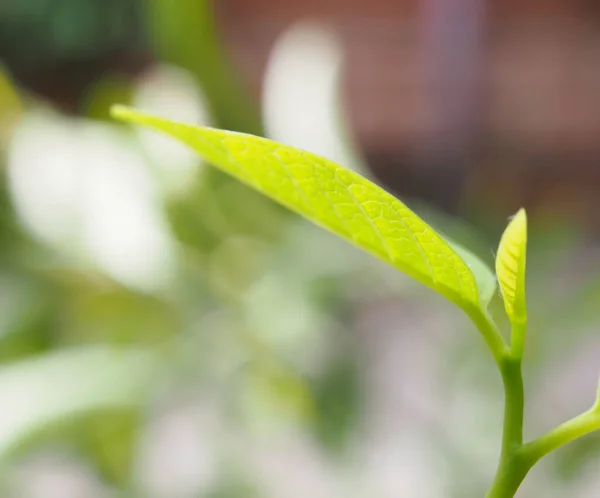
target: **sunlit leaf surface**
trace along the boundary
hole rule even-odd
[[[507,313],[511,321],[524,321],[526,317],[525,281],[527,235],[527,220],[525,210],[521,209],[513,218],[508,225],[501,239],[496,260],[496,271]]]
[[[360,175],[316,155],[255,136],[177,123],[141,113],[122,106],[116,106],[112,115],[121,120],[139,124],[172,136],[189,145],[207,161],[292,210],[382,259],[438,292],[468,311],[485,306],[480,297],[475,277],[463,259],[434,230],[396,198]]]

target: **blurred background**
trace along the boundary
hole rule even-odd
[[[528,440],[588,407],[593,402],[600,366],[600,221],[600,7],[592,0],[413,0],[303,0],[1,0],[0,11],[0,491],[8,498],[359,498],[444,498],[482,496],[494,473],[499,451],[502,405],[501,382],[483,342],[465,316],[431,292],[201,163],[193,154],[168,139],[109,121],[109,105],[123,102],[169,118],[262,135],[321,154],[364,174],[396,194],[438,229],[469,247],[490,265],[507,218],[523,205],[530,214],[528,281],[530,325],[526,363],[526,435]],[[587,497],[600,495],[600,436],[590,436],[559,451],[535,468],[518,497]],[[496,297],[491,310],[506,331],[501,301]]]

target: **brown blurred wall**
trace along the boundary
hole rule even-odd
[[[480,78],[477,84],[481,94],[470,132],[477,139],[469,147],[470,167],[467,188],[488,189],[487,201],[502,210],[524,203],[540,205],[547,209],[569,209],[576,216],[597,224],[590,212],[600,205],[597,194],[600,182],[600,8],[595,1],[545,0],[497,0],[481,4],[484,8],[480,55],[473,64],[479,64]],[[218,16],[227,44],[254,91],[258,94],[268,53],[277,35],[294,21],[312,19],[328,22],[339,34],[348,53],[344,84],[345,100],[355,135],[381,175],[392,183],[401,183],[415,167],[415,147],[432,128],[430,95],[426,90],[426,71],[423,50],[431,5],[442,0],[412,1],[384,0],[219,0]]]

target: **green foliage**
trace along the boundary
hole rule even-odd
[[[136,39],[136,14],[139,7],[138,0],[21,0],[4,2],[0,8],[0,47],[7,60],[20,64],[47,66],[56,60],[61,61],[86,57],[94,57],[106,54],[113,50],[132,45],[132,41]]]
[[[487,306],[490,293],[486,287],[484,297],[480,294],[476,279],[468,265],[448,243],[420,218],[397,199],[370,181],[357,174],[321,157],[259,137],[207,128],[189,126],[142,114],[127,108],[118,106],[113,109],[113,115],[119,119],[144,125],[177,138],[194,149],[207,161],[292,210],[394,266],[446,297],[469,313]]]
[[[496,271],[507,314],[512,326],[510,348],[485,310],[495,290],[495,279],[490,270],[469,251],[445,239],[400,201],[367,179],[326,159],[304,151],[255,136],[177,123],[142,113],[123,106],[115,106],[112,116],[123,121],[142,125],[175,138],[191,147],[206,161],[293,211],[336,234],[409,275],[444,296],[468,313],[486,340],[497,363],[505,388],[505,409],[501,456],[496,476],[486,498],[512,498],[532,466],[547,453],[577,438],[600,428],[600,390],[595,404],[591,409],[530,442],[523,443],[524,393],[521,366],[524,347],[526,319],[525,281],[527,236],[527,218],[524,210],[520,210],[507,227],[500,243],[496,263]]]
[[[315,409],[316,413],[314,424],[316,434],[327,448],[334,452],[344,449],[344,445],[352,431],[358,424],[360,392],[359,377],[355,363],[348,360],[346,356],[335,362],[325,374],[321,382],[316,384],[313,388],[316,405]]]
[[[253,101],[248,98],[233,68],[229,64],[223,53],[223,49],[218,39],[212,10],[213,2],[206,0],[180,0],[176,2],[169,0],[149,0],[148,21],[148,29],[151,33],[155,51],[162,61],[167,61],[189,70],[195,77],[207,98],[211,109],[211,113],[218,125],[226,128],[255,133],[261,133],[260,120]]]
[[[53,428],[60,426],[66,421],[76,421],[100,414],[121,412],[139,409],[158,363],[153,354],[140,350],[99,347],[82,347],[51,354],[0,368],[0,401],[4,407],[11,407],[5,413],[0,434],[0,460],[4,459],[37,437]]]
[[[501,239],[496,262],[496,269],[499,283],[504,301],[507,314],[512,322],[521,322],[526,320],[525,287],[526,254],[527,234],[527,221],[525,211],[521,209],[511,221],[507,227]]]

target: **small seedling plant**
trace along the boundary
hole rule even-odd
[[[194,149],[204,160],[284,206],[390,264],[443,296],[460,308],[472,321],[489,347],[503,381],[505,406],[500,458],[496,474],[485,498],[509,498],[514,496],[529,471],[542,457],[575,439],[600,429],[600,389],[593,405],[589,410],[551,430],[535,440],[523,442],[524,395],[522,365],[527,324],[526,292],[525,288],[527,229],[526,213],[522,208],[509,222],[499,244],[494,272],[472,254],[444,238],[395,197],[362,176],[322,157],[256,136],[178,123],[142,113],[123,106],[116,106],[111,110],[114,117],[122,121],[144,126],[175,138]],[[487,309],[491,299],[496,292],[496,285],[500,290],[511,327],[510,340],[506,341]]]

